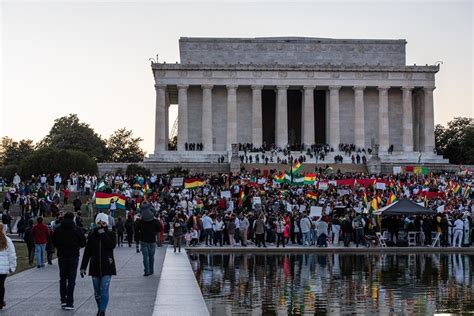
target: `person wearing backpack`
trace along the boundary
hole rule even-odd
[[[358,214],[354,219],[352,223],[353,228],[355,229],[355,233],[356,247],[359,247],[359,244],[362,243],[365,247],[365,243],[364,232],[365,222],[363,218],[362,218],[360,214]]]

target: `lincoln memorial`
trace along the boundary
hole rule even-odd
[[[438,65],[406,65],[406,39],[344,39],[289,37],[251,38],[192,38],[184,37],[179,40],[180,63],[168,63],[155,60],[151,65],[155,82],[156,98],[155,149],[147,161],[215,162],[219,156],[229,157],[232,144],[251,143],[255,148],[272,146],[280,148],[296,144],[307,146],[314,144],[328,144],[337,152],[339,144],[353,144],[358,148],[368,148],[375,144],[379,146],[380,159],[388,161],[395,160],[415,162],[420,151],[427,162],[447,162],[434,153],[434,104],[435,74],[440,70]],[[177,137],[177,150],[169,150],[169,108],[171,104],[178,104]],[[189,150],[190,143],[202,146],[202,150]],[[388,156],[387,151],[393,144],[393,154]]]

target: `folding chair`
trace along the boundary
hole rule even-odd
[[[386,242],[385,244],[386,239],[384,238],[380,232],[376,232],[376,235],[379,242],[380,247],[384,247],[383,248],[387,247]]]
[[[432,247],[436,247],[439,242],[440,237],[441,233],[437,232],[438,233],[432,233],[432,236],[433,240],[431,246]]]

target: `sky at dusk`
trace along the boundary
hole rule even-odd
[[[82,2],[76,1],[28,2],[18,1],[3,1],[0,5],[0,58],[0,103],[0,136],[8,136],[18,140],[26,138],[39,141],[47,134],[55,118],[76,112],[82,120],[88,123],[105,139],[116,129],[126,127],[144,139],[142,146],[149,154],[153,151],[154,135],[155,91],[149,59],[159,53],[160,61],[171,63],[179,61],[178,41],[180,37],[254,37],[287,36],[343,38],[407,39],[407,64],[424,65],[442,61],[441,69],[436,76],[435,105],[435,122],[443,124],[457,116],[474,116],[473,77],[473,23],[474,9],[472,1],[334,1],[330,2],[312,1],[246,1],[242,2],[222,1],[207,2],[119,1]],[[171,121],[176,117],[176,107],[171,108]]]

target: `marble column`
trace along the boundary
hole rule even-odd
[[[303,128],[302,131],[302,142],[306,147],[310,146],[315,143],[314,108],[314,92],[315,86],[304,86],[304,96],[303,100],[304,100],[302,115]]]
[[[287,92],[288,86],[277,86],[277,101],[275,133],[276,137],[276,146],[282,148],[286,147],[288,143],[288,129],[287,106]]]
[[[227,85],[227,149],[228,151],[232,150],[232,144],[237,144],[237,93],[236,95],[237,86],[233,85]]]
[[[213,85],[203,85],[202,88],[202,135],[203,151],[213,151],[213,141],[212,120],[212,91]]]
[[[262,105],[262,90],[263,86],[252,86],[252,142],[254,147],[258,148],[262,146],[263,140]]]
[[[378,115],[379,123],[378,127],[379,137],[379,153],[387,153],[389,146],[389,127],[388,104],[388,93],[389,87],[378,87],[379,97],[379,108]]]
[[[339,106],[339,94],[340,86],[330,86],[329,89],[329,137],[330,135],[329,142],[330,146],[332,147],[337,151],[339,147],[340,141],[340,129]]]
[[[402,134],[402,146],[404,152],[414,152],[413,135],[413,114],[412,93],[413,87],[402,87],[402,95],[403,116],[402,121],[403,121],[402,125],[403,129]]]
[[[424,152],[432,154],[435,147],[434,124],[434,107],[433,92],[436,87],[423,87],[424,97]]]
[[[365,86],[354,86],[354,95],[355,101],[354,99],[355,109],[355,118],[354,143],[357,148],[365,148],[365,111],[364,96],[364,92]]]
[[[188,85],[178,85],[178,137],[178,151],[185,151],[185,145],[188,141],[188,101],[187,97]]]
[[[165,95],[165,150],[168,150],[169,138],[169,131],[170,133],[169,124],[169,109],[170,105],[169,92],[170,91],[166,90]]]
[[[161,152],[166,150],[166,130],[165,132],[166,126],[165,118],[166,104],[166,85],[159,84],[155,84],[156,96],[156,100],[155,123],[155,153]]]

